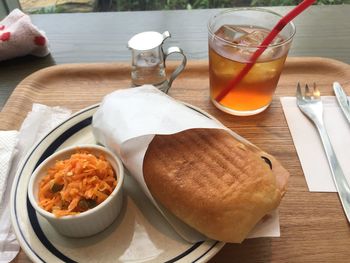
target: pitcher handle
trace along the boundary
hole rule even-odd
[[[181,64],[173,71],[169,78],[167,87],[165,91],[165,93],[168,93],[168,91],[170,88],[174,80],[184,69],[186,65],[187,61],[187,59],[182,49],[178,47],[169,47],[165,53],[164,54],[165,56],[164,63],[168,56],[174,53],[178,53],[182,55],[183,57]]]

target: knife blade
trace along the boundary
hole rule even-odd
[[[350,103],[346,94],[342,87],[338,82],[334,82],[333,85],[333,89],[339,104],[343,112],[349,123],[350,123]]]

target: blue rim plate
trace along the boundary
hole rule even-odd
[[[206,262],[211,258],[223,247],[225,243],[212,240],[208,240],[194,244],[190,244],[181,239],[152,205],[132,177],[126,174],[125,182],[125,201],[121,214],[113,224],[102,232],[94,236],[80,239],[63,237],[56,232],[47,221],[35,212],[28,199],[27,188],[30,176],[36,167],[45,159],[56,151],[69,146],[76,145],[96,143],[92,134],[91,122],[93,115],[100,105],[94,105],[78,112],[52,130],[30,150],[22,162],[14,180],[11,193],[11,216],[12,224],[20,244],[25,253],[35,262],[151,262]],[[210,118],[214,118],[194,106],[186,105],[194,110],[200,112]]]

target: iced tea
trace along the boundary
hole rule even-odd
[[[282,35],[277,36],[272,44],[268,47],[241,81],[235,85],[225,97],[219,101],[216,100],[217,97],[242,70],[250,60],[251,56],[257,49],[270,30],[259,26],[223,24],[214,31],[214,35],[209,34],[209,63],[210,85],[210,95],[213,103],[222,110],[235,115],[249,115],[256,114],[264,110],[270,105],[274,93],[287,56],[291,41],[286,42],[286,38]]]

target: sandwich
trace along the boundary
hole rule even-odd
[[[266,215],[277,208],[286,190],[286,186],[289,174],[275,158],[254,146],[243,143],[225,130],[217,129],[199,129],[192,129],[169,135],[156,135],[148,147],[144,158],[143,169],[143,174],[145,182],[154,199],[181,220],[209,238],[232,243],[241,243],[258,222]]]

